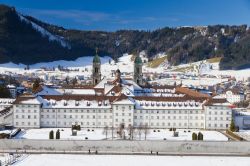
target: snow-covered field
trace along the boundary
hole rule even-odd
[[[169,129],[158,129],[154,130],[149,130],[147,135],[146,138],[148,140],[192,140],[192,133],[194,132],[198,134],[199,130],[189,130],[177,129],[177,133],[178,131],[180,136],[176,137],[173,136],[173,132],[168,130]],[[85,140],[85,136],[86,137],[90,140],[102,140],[106,139],[106,135],[103,129],[90,129],[90,131],[87,131],[87,129],[81,129],[83,130],[77,132],[77,136],[72,136],[72,133],[70,128],[62,128],[64,129],[60,129],[60,138],[64,140]],[[16,136],[16,139],[49,139],[49,133],[52,129],[55,133],[57,129],[55,128],[44,128],[42,129],[34,129],[24,130]],[[203,134],[204,140],[209,141],[227,141],[228,139],[227,137],[220,133],[216,131],[199,131]],[[140,135],[138,130],[134,130],[134,139],[139,140],[145,140],[145,136],[142,129],[141,131],[141,135]],[[112,139],[112,131],[110,130],[109,129],[107,137],[109,140]],[[120,137],[116,134],[116,130],[114,130],[114,139],[120,139]],[[129,138],[127,134],[126,133],[126,137]],[[129,132],[124,132],[127,133]]]
[[[250,158],[246,157],[220,157],[210,156],[212,157],[204,156],[142,156],[128,155],[130,156],[122,155],[66,155],[44,154],[39,155],[31,155],[13,164],[15,166],[56,166],[54,165],[67,166],[71,165],[74,166],[84,166],[82,165],[91,166],[135,166],[133,165],[140,166],[162,166],[166,165],[173,166],[201,166],[199,165],[206,166],[249,166]]]

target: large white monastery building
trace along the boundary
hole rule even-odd
[[[71,127],[72,124],[77,123],[84,127],[89,128],[118,127],[122,124],[126,127],[132,126],[136,127],[145,126],[149,128],[166,128],[219,129],[228,129],[232,118],[232,110],[229,103],[224,99],[218,98],[213,98],[201,93],[178,86],[152,86],[143,82],[142,71],[142,62],[140,57],[136,57],[134,63],[134,78],[130,80],[122,78],[118,68],[115,79],[101,78],[100,68],[101,64],[99,56],[97,54],[93,60],[93,86],[89,86],[55,89],[44,86],[36,95],[26,95],[18,97],[14,103],[12,108],[13,116],[13,125],[20,128],[65,127]]]

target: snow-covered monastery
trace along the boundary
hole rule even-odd
[[[115,79],[102,78],[101,73],[101,62],[99,57],[96,53],[93,60],[93,86],[88,86],[60,88],[50,88],[45,86],[35,95],[26,95],[18,97],[14,103],[12,108],[13,114],[13,126],[23,128],[60,127],[71,127],[72,124],[77,123],[84,127],[92,128],[117,127],[123,124],[127,127],[130,126],[138,127],[142,126],[150,128],[187,128],[210,129],[227,129],[230,124],[232,116],[232,110],[229,103],[224,99],[217,99],[201,93],[178,86],[152,86],[148,84],[143,80],[142,69],[143,64],[141,59],[138,55],[134,61],[134,78],[129,80],[121,77],[121,71],[117,69]]]

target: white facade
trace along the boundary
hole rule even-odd
[[[27,100],[21,102],[13,105],[13,126],[17,127],[18,128],[40,128],[40,120],[41,104],[36,98],[34,99],[27,98]]]
[[[205,107],[205,122],[206,124],[205,128],[208,129],[226,129],[230,127],[230,125],[232,118],[232,110],[228,104],[212,104],[214,105],[209,105]]]
[[[109,81],[104,79],[94,87],[89,89],[84,89],[84,91],[89,91],[94,93],[84,94],[79,94],[76,88],[71,94],[57,95],[56,94],[33,97],[19,97],[15,102],[13,108],[13,125],[16,127],[27,127],[31,128],[46,127],[71,127],[73,123],[77,123],[84,127],[89,128],[98,127],[102,128],[107,126],[117,128],[122,124],[126,127],[133,126],[135,127],[146,126],[150,128],[175,128],[198,129],[227,129],[231,121],[232,111],[229,103],[225,100],[216,100],[208,98],[207,96],[188,89],[175,87],[153,87],[142,88],[130,80],[121,80]]]
[[[125,127],[132,126],[134,126],[133,113],[134,115],[134,103],[129,100],[130,99],[126,99],[124,100],[118,101],[113,103],[112,105],[113,115],[113,127],[119,127],[120,124],[124,124]]]
[[[226,100],[232,104],[237,103],[238,103],[242,101],[244,101],[245,97],[245,95],[243,94],[235,94],[231,91],[227,91],[225,94],[219,95],[222,97],[228,99]]]
[[[118,128],[123,123],[125,127],[132,126],[136,127],[145,126],[152,128],[166,128],[201,129],[225,129],[229,128],[232,115],[232,111],[230,107],[221,105],[204,106],[204,103],[192,101],[186,102],[160,102],[152,101],[148,104],[142,105],[143,101],[124,99],[123,100],[111,102],[106,101],[106,105],[102,104],[99,104],[95,101],[84,101],[86,100],[79,101],[69,100],[69,101],[61,100],[54,103],[47,104],[43,101],[39,104],[29,103],[31,104],[15,104],[13,107],[14,118],[13,125],[16,127],[32,128],[47,127],[71,127],[72,124],[77,123],[81,125],[81,127],[92,128],[99,127],[97,128],[102,128],[106,126]]]
[[[134,124],[135,126],[146,125],[150,127],[151,128],[173,128],[171,127],[178,128],[204,128],[204,111],[202,108],[202,103],[197,102],[193,101],[179,102],[162,102],[142,101],[137,101],[137,104],[136,109],[134,115]]]

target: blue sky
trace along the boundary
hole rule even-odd
[[[58,25],[66,28],[86,30],[98,30],[113,31],[122,29],[152,30],[168,26],[170,27],[183,26],[199,26],[219,24],[224,24],[235,25],[246,24],[250,25],[250,0],[0,0],[0,3],[13,6],[20,12],[26,15],[30,15],[49,23]]]

